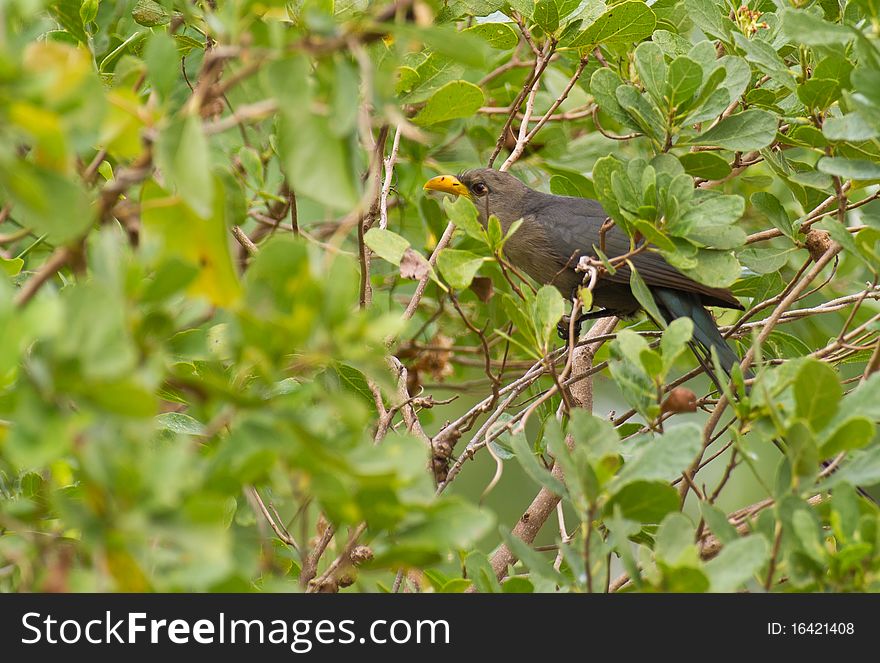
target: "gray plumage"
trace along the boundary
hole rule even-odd
[[[516,221],[522,217],[523,223],[506,244],[503,251],[512,264],[540,283],[555,285],[566,298],[571,297],[584,276],[574,270],[581,255],[597,256],[593,246],[598,246],[600,230],[608,215],[596,200],[545,194],[531,189],[511,175],[490,169],[476,169],[464,173],[458,178],[467,188],[484,225],[491,214],[498,217],[505,232]],[[694,323],[694,340],[708,353],[715,348],[722,366],[728,373],[738,358],[725,342],[705,306],[743,309],[730,290],[706,286],[680,273],[655,251],[643,251],[631,259],[636,269],[650,289],[660,310],[667,322],[679,317],[690,317]],[[619,316],[630,316],[642,308],[630,288],[630,268],[623,264],[613,275],[605,274],[599,279],[593,291],[593,304]],[[605,234],[605,253],[610,259],[630,251],[630,240],[616,225]]]
[[[596,200],[545,194],[531,189],[511,175],[490,169],[465,171],[459,179],[470,191],[483,224],[492,213],[498,217],[505,232],[515,220],[522,218],[524,222],[505,246],[505,253],[514,265],[542,284],[554,284],[568,299],[584,277],[573,269],[581,255],[596,256],[593,247],[599,245],[599,231],[608,215]],[[659,253],[647,251],[634,256],[631,261],[647,284],[698,294],[703,305],[742,309],[741,305],[728,290],[706,286],[685,276],[669,265]],[[630,269],[624,264],[612,275],[604,275],[594,290],[594,304],[625,315],[636,312],[640,307],[629,287]],[[607,257],[622,255],[630,249],[629,238],[615,225],[606,233],[605,244]],[[473,187],[478,184],[486,186],[489,190],[483,195],[476,194]]]

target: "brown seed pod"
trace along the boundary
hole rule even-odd
[[[437,449],[440,444],[448,444],[452,449],[461,437],[461,432],[456,428],[443,428],[433,439],[434,448]]]
[[[336,576],[336,582],[339,587],[343,588],[351,586],[356,582],[357,576],[357,572],[353,567],[349,566],[340,570]]]
[[[350,554],[350,558],[353,564],[357,566],[367,561],[372,560],[374,555],[372,550],[369,546],[363,545],[358,545],[353,548]]]
[[[805,245],[808,250],[813,261],[816,262],[831,248],[833,241],[827,231],[813,228],[806,234],[805,241]]]
[[[697,401],[695,393],[689,389],[682,387],[677,387],[670,391],[663,403],[660,411],[664,413],[669,412],[675,413],[688,412],[695,412],[697,408]]]
[[[448,439],[444,438],[437,441],[433,444],[433,450],[435,458],[445,459],[450,457],[453,449],[452,444]]]
[[[449,463],[448,459],[444,459],[435,457],[431,459],[430,468],[435,480],[438,484],[446,481],[448,474]]]

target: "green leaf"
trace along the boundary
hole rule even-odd
[[[769,552],[769,547],[765,539],[759,535],[755,534],[739,539],[725,545],[719,554],[704,566],[711,583],[711,592],[730,592],[735,591],[759,572],[767,560]]]
[[[794,90],[797,84],[794,77],[774,48],[765,42],[757,38],[749,39],[738,33],[733,34],[736,45],[746,53],[746,59],[756,65],[758,69],[789,89]]]
[[[833,185],[832,178],[826,174],[820,173],[814,170],[806,170],[792,173],[789,178],[790,182],[822,191],[830,191]]]
[[[527,578],[520,576],[513,576],[505,579],[502,586],[503,593],[528,594],[534,593],[535,589],[533,583]]]
[[[475,114],[484,103],[485,99],[482,89],[475,85],[466,81],[459,80],[447,83],[431,95],[426,105],[413,119],[415,123],[423,125],[430,125],[454,119],[469,117]]]
[[[500,593],[502,589],[494,571],[485,554],[478,551],[474,551],[469,553],[465,559],[465,568],[468,576],[473,582],[475,587],[482,593]]]
[[[827,117],[822,126],[822,133],[828,139],[834,141],[842,141],[859,142],[869,140],[880,136],[880,125],[870,125],[862,114],[855,112],[839,117]]]
[[[700,501],[700,507],[701,515],[712,532],[722,544],[727,544],[736,541],[739,537],[737,530],[729,521],[727,515],[717,507],[705,501]]]
[[[853,99],[859,108],[876,122],[877,107],[880,103],[880,95],[877,91],[880,80],[880,61],[875,61],[870,65],[866,65],[853,69],[850,76],[851,83],[859,95]]]
[[[638,127],[617,100],[616,90],[624,84],[619,75],[608,68],[601,67],[594,72],[590,80],[590,90],[597,104],[601,110],[627,129],[636,130]]]
[[[542,342],[545,346],[555,334],[557,325],[564,313],[564,300],[556,287],[548,285],[544,285],[538,290],[535,301],[535,324]]]
[[[126,55],[132,55],[141,51],[143,42],[147,35],[146,31],[137,30],[104,57],[101,61],[98,67],[98,71],[102,76],[114,71],[121,58]]]
[[[581,192],[575,184],[568,177],[561,175],[552,175],[550,179],[550,189],[552,194],[574,197],[582,197]]]
[[[673,512],[666,516],[658,529],[655,539],[654,554],[656,559],[670,566],[686,565],[696,559],[698,554],[694,541],[695,537],[695,530],[694,525],[687,516],[681,513]]]
[[[188,415],[183,413],[178,413],[170,412],[155,416],[155,421],[158,427],[162,429],[181,434],[201,436],[205,434],[205,428],[199,421]]]
[[[678,157],[688,175],[708,180],[719,180],[728,176],[731,172],[731,168],[726,159],[716,153],[703,151],[705,152],[689,152]]]
[[[616,490],[635,481],[651,481],[662,480],[669,481],[677,477],[688,468],[702,447],[702,432],[696,424],[689,423],[668,428],[663,435],[652,439],[643,438],[641,453],[626,463],[615,480]]]
[[[689,277],[711,287],[728,287],[740,276],[741,268],[733,254],[729,251],[706,249],[698,249],[695,255],[696,263],[695,267],[683,267],[679,270]],[[668,255],[664,254],[667,259],[675,259]]]
[[[563,483],[551,474],[538,460],[533,449],[529,446],[524,432],[512,433],[509,439],[511,447],[515,454],[518,461],[528,476],[541,486],[546,488],[555,494],[561,496],[567,495],[567,491]]]
[[[661,356],[654,350],[646,348],[640,353],[639,358],[641,364],[647,374],[656,380],[660,378],[663,370],[663,362]]]
[[[18,275],[24,265],[24,260],[20,258],[6,258],[0,255],[0,271],[10,277]]]
[[[481,23],[464,30],[464,33],[473,34],[484,40],[493,48],[501,50],[508,50],[514,48],[518,42],[518,37],[515,31],[508,24],[502,23]]]
[[[596,416],[581,408],[572,410],[568,430],[573,437],[577,448],[583,448],[591,462],[597,463],[610,457],[617,458],[618,454],[619,438],[613,426],[606,420]]]
[[[605,514],[613,514],[615,507],[619,508],[623,517],[641,523],[660,523],[667,514],[679,510],[679,496],[677,491],[665,481],[635,481],[626,485],[614,494],[610,500],[606,503]]]
[[[797,508],[791,518],[791,523],[794,534],[802,552],[807,555],[818,564],[824,566],[826,562],[826,552],[823,545],[823,537],[820,525],[814,512],[806,508]]]
[[[267,91],[275,97],[282,111],[282,119],[290,120],[290,124],[287,128],[282,124],[278,130],[287,129],[294,130],[301,115],[312,116],[313,89],[310,78],[311,70],[308,59],[300,54],[288,56],[268,64],[265,69]],[[310,116],[306,118],[307,122],[311,120]]]
[[[394,232],[378,228],[370,228],[364,236],[364,244],[386,261],[398,266],[407,248],[410,248],[410,242]]]
[[[671,234],[685,237],[695,243],[722,249],[737,248],[745,243],[745,232],[740,228],[732,224],[742,216],[745,208],[745,201],[739,195],[710,195],[697,198],[697,204],[691,207],[670,229]]]
[[[841,483],[848,483],[854,486],[870,486],[880,483],[880,445],[875,445],[863,451],[852,452],[847,463],[835,472],[821,485],[821,489],[830,488]]]
[[[178,257],[170,257],[158,263],[152,279],[147,283],[142,295],[143,302],[155,303],[168,298],[189,286],[199,273],[198,267],[191,263]]]
[[[855,37],[855,32],[841,25],[829,22],[802,10],[795,10],[788,8],[783,8],[779,13],[781,21],[781,30],[787,37],[796,43],[808,46],[838,46],[846,43]]]
[[[613,155],[608,155],[596,160],[592,174],[597,198],[602,205],[608,215],[624,228],[626,227],[626,222],[621,213],[618,204],[612,185],[612,180],[625,174],[625,167],[622,161]],[[627,201],[620,201],[624,206]]]
[[[738,252],[737,256],[740,262],[754,272],[760,274],[768,274],[777,272],[788,263],[791,256],[799,250],[795,247],[785,247],[783,248],[748,248]]]
[[[460,79],[465,70],[464,66],[456,62],[450,57],[433,52],[414,69],[415,76],[409,73],[398,81],[397,92],[404,95],[402,101],[406,103],[420,103],[428,100],[434,92],[447,83]]]
[[[395,92],[404,96],[412,92],[418,85],[421,78],[418,72],[415,68],[407,66],[400,66],[395,72],[396,77]]]
[[[852,416],[864,416],[875,421],[880,420],[880,372],[876,372],[863,382],[853,391],[846,395],[842,401],[837,415],[831,423],[831,427],[838,425],[844,420]]]
[[[233,264],[229,247],[228,222],[228,211],[225,204],[225,187],[215,181],[216,194],[212,214],[207,217],[200,216],[176,196],[172,196],[150,179],[142,187],[141,199],[142,245],[160,248],[160,255],[169,259],[180,259],[199,269],[198,274],[191,282],[187,290],[192,294],[203,296],[216,305],[230,305],[238,299],[241,291],[237,273]]]
[[[626,261],[630,268],[630,288],[641,306],[649,315],[656,324],[665,327],[665,319],[661,314],[652,293],[631,261]]]
[[[860,180],[873,180],[880,179],[880,164],[871,161],[856,159],[851,159],[840,157],[822,157],[817,164],[818,170],[827,174],[847,179]]]
[[[125,314],[121,293],[115,292],[109,283],[93,281],[65,291],[65,332],[56,349],[62,357],[78,358],[81,363],[83,376],[87,379],[113,380],[125,377],[133,368],[137,359],[133,342],[126,327]]]
[[[0,166],[0,190],[15,206],[18,221],[41,235],[47,235],[54,244],[66,244],[82,236],[93,224],[93,216],[88,193],[77,183],[59,173],[18,158],[9,166]]]
[[[132,16],[138,24],[148,27],[154,27],[167,24],[171,21],[171,14],[164,6],[153,0],[138,0],[132,11]]]
[[[664,120],[659,111],[645,96],[641,94],[632,85],[621,85],[615,92],[619,104],[632,119],[642,132],[659,140],[664,139],[666,132]]]
[[[823,111],[829,107],[840,95],[840,87],[838,81],[813,77],[798,86],[797,91],[797,96],[803,103],[806,108],[812,111]]]
[[[855,488],[847,484],[840,484],[835,490],[832,496],[831,501],[833,512],[830,519],[833,530],[838,540],[844,540],[852,539],[857,528],[860,515],[859,496]]]
[[[48,10],[50,14],[58,23],[63,28],[78,41],[83,44],[88,44],[88,37],[85,31],[80,13],[80,8],[81,4],[80,0],[56,0],[48,5]]]
[[[591,48],[597,45],[605,45],[621,43],[630,43],[640,41],[652,33],[656,24],[656,17],[652,10],[639,0],[626,0],[608,9],[593,23],[575,39],[571,46],[581,48]]]
[[[703,69],[698,63],[685,56],[679,56],[673,60],[669,67],[666,85],[666,96],[672,109],[676,109],[692,99],[694,95],[700,88],[703,78]]]
[[[447,197],[444,198],[443,205],[449,219],[456,227],[462,229],[467,235],[484,243],[488,243],[488,238],[485,230],[480,223],[478,219],[478,213],[476,208],[469,198],[465,196],[457,196],[454,201]]]
[[[174,34],[173,39],[180,55],[183,56],[189,55],[193,51],[201,51],[205,50],[205,43],[187,35],[178,34]]]
[[[468,251],[453,249],[445,249],[439,254],[437,262],[440,272],[445,280],[456,290],[463,290],[469,286],[480,267],[487,258],[475,254]]]
[[[798,482],[804,485],[810,485],[815,478],[817,473],[820,459],[814,433],[804,419],[795,419],[788,427],[785,434],[786,452],[792,470]]]
[[[663,359],[663,369],[664,375],[671,369],[675,361],[685,350],[688,342],[691,340],[693,332],[693,321],[689,318],[688,317],[677,318],[671,322],[662,334],[660,347]]]
[[[639,78],[657,105],[662,107],[664,100],[664,90],[668,83],[665,59],[662,51],[659,46],[649,41],[641,43],[634,51],[635,63]]]
[[[455,26],[451,24],[444,25],[438,22],[433,22],[428,25],[418,25],[411,20],[401,22],[388,22],[382,27],[398,38],[400,42],[415,41],[422,43],[431,52],[451,61],[476,68],[483,67],[488,56],[485,42],[475,35],[456,30]]]
[[[441,588],[437,589],[439,593],[449,593],[458,594],[466,592],[473,584],[470,580],[463,578],[454,578],[446,582]]]
[[[554,569],[551,559],[534,550],[520,538],[509,532],[502,526],[500,532],[509,550],[528,567],[534,577],[545,580],[556,585],[562,586],[567,583],[563,575]]]
[[[725,40],[729,40],[730,28],[734,26],[730,20],[722,16],[719,4],[710,0],[685,0],[684,6],[686,7],[688,16],[707,36]]]
[[[651,378],[645,373],[643,358],[648,350],[648,345],[645,339],[631,330],[623,329],[612,343],[610,347],[612,359],[610,365],[612,376],[619,387],[624,397],[644,416],[648,419],[653,418],[659,411],[656,395],[656,386]]]
[[[342,138],[349,136],[356,126],[358,113],[358,99],[360,79],[356,67],[346,59],[340,59],[335,62],[334,70],[335,76],[332,102],[329,115],[330,127],[336,136]]]
[[[200,216],[207,216],[211,213],[215,192],[207,139],[203,131],[201,119],[196,115],[187,115],[160,133],[157,148],[157,160],[166,180],[182,199]]]
[[[89,24],[94,21],[98,11],[100,0],[83,0],[82,4],[80,7],[80,16],[84,26]]]
[[[701,145],[712,145],[736,151],[746,151],[759,150],[771,144],[775,138],[777,127],[777,120],[774,115],[766,111],[758,109],[750,109],[743,112],[725,118],[716,126],[689,140],[690,144]]]
[[[332,369],[345,389],[359,396],[371,409],[375,408],[375,401],[366,377],[362,372],[350,365],[340,362],[333,362]]]
[[[559,12],[556,4],[556,0],[539,0],[536,4],[533,12],[532,17],[535,22],[544,32],[549,34],[555,32],[559,26]]]
[[[827,435],[824,440],[819,441],[819,454],[821,458],[830,458],[840,452],[861,448],[869,444],[875,435],[876,429],[874,422],[866,417],[857,416],[846,420]]]
[[[157,31],[150,35],[144,50],[144,60],[147,66],[147,76],[152,89],[157,92],[161,100],[167,103],[178,81],[178,66],[181,59],[174,41],[165,31]]]
[[[358,197],[356,181],[352,167],[349,145],[334,134],[327,118],[308,112],[295,113],[291,111],[280,114],[279,143],[285,172],[298,195],[303,195],[334,209],[349,210],[357,203]]]
[[[448,497],[442,501],[434,503],[427,509],[426,518],[415,525],[403,528],[395,538],[394,548],[423,550],[428,551],[463,550],[468,548],[492,527],[495,519],[490,512],[482,509],[457,497]]]
[[[656,29],[652,36],[652,41],[660,46],[660,47],[667,56],[672,59],[680,55],[686,55],[692,46],[691,42],[678,34],[662,29]]]
[[[666,593],[702,593],[708,591],[710,584],[705,574],[701,569],[690,566],[669,567],[660,562],[658,566],[662,571],[662,580],[657,590]]]
[[[790,239],[794,239],[794,226],[785,209],[776,197],[767,192],[757,192],[751,195],[750,201],[751,205],[757,209],[779,230]]]

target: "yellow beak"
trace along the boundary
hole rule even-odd
[[[430,190],[439,191],[456,195],[470,197],[470,193],[466,186],[459,181],[457,177],[450,175],[441,175],[428,180],[424,185],[424,190]]]

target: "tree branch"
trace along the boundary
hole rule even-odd
[[[555,509],[560,497],[543,487],[518,521],[513,530],[513,535],[521,539],[528,544],[532,543],[543,525]],[[574,361],[576,368],[585,373],[591,365],[596,352],[601,345],[601,341],[591,342],[591,339],[610,333],[618,322],[618,318],[607,318],[598,321],[585,335],[585,344],[577,347],[577,354]],[[502,545],[492,556],[490,561],[494,572],[499,580],[507,575],[509,566],[517,562],[517,557],[506,545]],[[576,405],[592,411],[592,379],[586,378],[578,382],[577,388],[572,390]],[[551,472],[558,479],[563,480],[561,464],[556,463]],[[567,438],[566,442],[570,447],[573,442]]]

